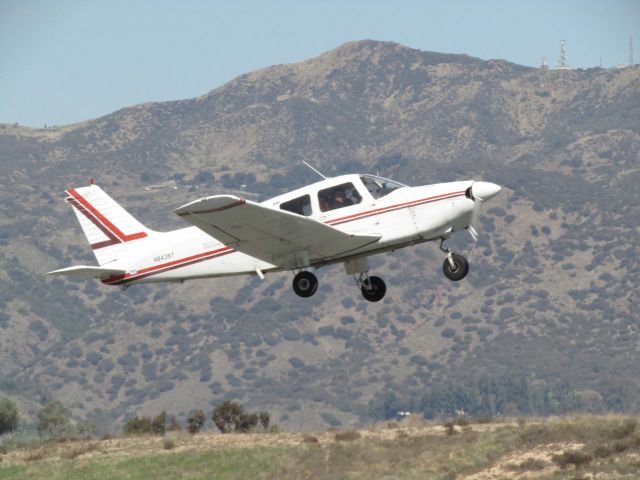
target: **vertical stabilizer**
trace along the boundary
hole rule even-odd
[[[103,265],[118,259],[124,252],[155,233],[144,226],[109,196],[98,185],[92,184],[90,186],[67,190],[67,202],[71,204],[76,215],[99,264]]]

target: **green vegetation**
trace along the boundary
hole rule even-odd
[[[85,480],[89,478],[97,480],[120,480],[124,478],[145,480],[169,479],[173,480],[186,479],[195,480],[200,479],[205,480],[218,479],[233,480],[266,478],[269,474],[275,472],[286,459],[286,455],[290,453],[289,449],[281,447],[266,448],[228,449],[197,452],[158,454],[137,458],[129,457],[106,462],[91,460],[87,461],[61,460],[54,467],[45,460],[40,461],[34,460],[25,465],[5,467],[0,463],[0,477],[4,480]]]
[[[71,411],[63,405],[60,401],[52,401],[40,410],[37,414],[38,420],[37,429],[40,436],[54,438],[67,436],[70,432],[71,428]]]
[[[123,427],[123,434],[128,435],[142,435],[146,434],[159,435],[164,435],[166,431],[167,415],[164,411],[155,417],[143,416],[140,417],[136,416],[128,420]]]
[[[107,480],[124,478],[137,479],[261,479],[297,480],[301,478],[346,478],[355,479],[388,478],[412,480],[424,479],[445,480],[463,477],[491,469],[496,478],[513,479],[517,475],[546,471],[544,479],[584,478],[633,479],[640,467],[640,434],[636,418],[616,416],[583,416],[514,423],[476,423],[471,419],[453,422],[446,427],[455,429],[455,434],[446,435],[443,426],[431,425],[406,429],[399,426],[365,431],[347,430],[317,434],[280,434],[252,436],[204,434],[198,438],[185,434],[155,440],[151,437],[113,439],[108,442],[52,442],[10,451],[0,458],[0,477],[4,480],[43,479],[84,479]],[[237,446],[241,438],[243,447]]]
[[[260,425],[264,431],[269,430],[270,417],[269,413],[264,411],[256,412],[246,412],[243,405],[236,401],[226,400],[212,411],[212,419],[217,428],[223,433],[236,432],[248,432],[254,430]]]
[[[19,417],[17,405],[13,400],[6,398],[0,398],[0,435],[12,432],[18,428],[19,421]]]
[[[87,420],[74,420],[69,409],[58,400],[55,400],[50,402],[37,412],[37,432],[41,438],[50,439],[92,438],[96,432],[96,428],[94,424]]]
[[[202,410],[198,410],[193,413],[187,418],[187,431],[192,434],[198,433],[203,426],[206,420],[206,415]]]

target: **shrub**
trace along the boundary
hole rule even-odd
[[[38,421],[37,430],[40,436],[47,436],[55,438],[63,437],[69,433],[71,425],[71,418],[70,411],[59,401],[52,401],[44,407],[37,413]]]
[[[362,436],[360,432],[356,430],[347,430],[345,431],[337,432],[334,437],[336,441],[353,441],[361,438]]]
[[[270,415],[268,412],[264,411],[260,411],[259,413],[258,411],[258,419],[260,424],[265,431],[269,430],[270,419]]]
[[[456,432],[455,427],[455,423],[452,421],[448,421],[446,422],[445,422],[443,426],[444,426],[446,435],[450,436],[455,434]]]
[[[169,418],[168,424],[166,428],[167,431],[181,431],[182,427],[177,419],[173,414]]]
[[[150,417],[144,416],[140,417],[136,416],[126,422],[123,428],[123,433],[126,435],[136,435],[145,434],[164,435],[166,431],[166,418],[167,420],[166,412],[162,411],[157,417]]]
[[[561,454],[555,455],[552,456],[552,460],[562,469],[567,468],[571,464],[575,465],[575,467],[579,467],[584,465],[588,465],[592,460],[592,456],[588,454],[578,451],[568,451]]]
[[[621,439],[626,437],[632,434],[636,430],[637,422],[635,419],[627,419],[623,424],[613,429],[612,434],[613,439]]]
[[[18,410],[15,402],[7,398],[0,398],[0,435],[14,431],[18,427],[19,419]]]
[[[214,409],[212,413],[212,419],[217,428],[223,433],[227,433],[231,431],[242,432],[248,432],[254,430],[260,424],[265,431],[269,428],[270,416],[268,412],[264,411],[258,412],[246,412],[244,408],[239,402],[227,400]]]
[[[305,443],[319,443],[319,442],[318,438],[312,435],[308,434],[304,434],[302,440]]]
[[[244,414],[244,407],[238,402],[226,400],[224,402],[215,408],[212,412],[212,419],[217,428],[223,433],[227,433],[237,428],[241,418]]]
[[[323,420],[331,426],[336,427],[342,424],[342,422],[336,417],[332,414],[328,412],[324,412],[320,414],[320,416]]]
[[[206,420],[206,416],[202,410],[198,410],[191,414],[187,419],[187,431],[192,434],[198,433],[203,426]]]
[[[163,442],[163,448],[166,449],[171,449],[175,448],[175,440],[170,436],[165,436]]]
[[[457,417],[454,422],[455,424],[461,427],[465,427],[470,425],[471,424],[471,420],[468,417],[464,416],[459,416],[461,417]]]
[[[456,331],[451,328],[446,328],[441,332],[441,336],[445,338],[450,338],[454,336]]]

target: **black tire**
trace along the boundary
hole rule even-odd
[[[445,259],[443,263],[443,272],[447,278],[453,281],[457,281],[461,280],[467,276],[469,269],[469,265],[465,257],[461,255],[453,253],[452,258],[454,265],[453,269],[451,266],[448,258]]]
[[[367,282],[363,283],[361,290],[363,297],[367,300],[371,302],[377,302],[383,299],[386,293],[386,286],[384,281],[380,278],[376,276],[370,276]]]
[[[296,294],[301,297],[306,298],[311,297],[317,290],[318,286],[318,282],[317,278],[313,273],[306,271],[302,271],[295,275],[293,282],[293,289]]]

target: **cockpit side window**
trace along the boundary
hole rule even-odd
[[[360,177],[363,183],[374,199],[378,199],[387,195],[393,191],[400,188],[405,187],[405,185],[379,177],[368,175],[364,175]]]
[[[358,204],[362,201],[362,197],[358,192],[353,183],[349,182],[340,185],[321,190],[318,193],[318,198],[321,212],[323,212]]]
[[[280,209],[288,211],[299,215],[306,216],[310,216],[312,212],[311,204],[309,195],[304,195],[280,204]]]

